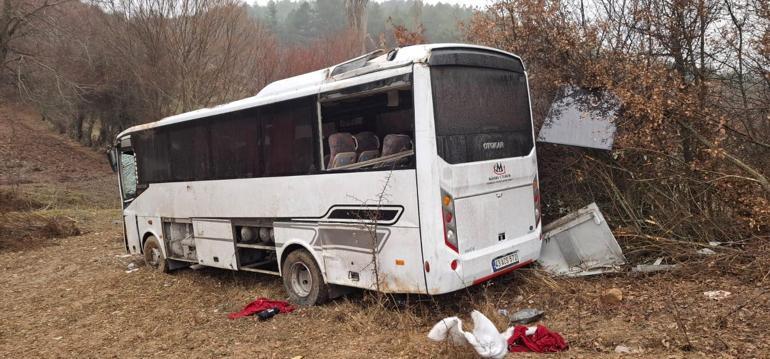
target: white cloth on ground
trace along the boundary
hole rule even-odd
[[[441,341],[449,339],[454,345],[463,345],[467,344],[471,345],[478,354],[483,358],[502,359],[508,352],[508,345],[507,340],[513,333],[514,327],[511,327],[500,334],[493,323],[488,318],[478,311],[474,310],[471,314],[474,327],[473,332],[467,332],[462,329],[462,320],[457,317],[450,317],[443,319],[433,326],[428,335],[428,338],[435,341]],[[527,329],[527,335],[531,335],[530,330],[534,334],[535,327]]]

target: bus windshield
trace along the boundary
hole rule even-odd
[[[431,79],[438,153],[446,161],[451,164],[524,156],[531,152],[533,145],[533,136],[526,79],[523,73],[497,69],[460,66],[436,66],[431,68]]]

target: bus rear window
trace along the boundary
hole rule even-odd
[[[449,163],[453,164],[522,156],[528,155],[533,147],[533,136],[526,79],[523,73],[496,69],[455,66],[434,66],[431,70],[431,78],[438,151],[439,156]]]

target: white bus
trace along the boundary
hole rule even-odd
[[[148,266],[167,271],[194,264],[281,276],[290,299],[301,305],[314,305],[332,297],[343,287],[355,287],[391,293],[441,294],[468,287],[527,265],[539,257],[541,242],[538,175],[526,69],[518,56],[491,48],[457,44],[432,44],[374,52],[336,66],[272,83],[253,97],[212,108],[197,110],[130,128],[118,135],[110,157],[119,174],[127,252],[143,255]]]

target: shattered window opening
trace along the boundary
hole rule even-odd
[[[133,152],[122,152],[120,156],[120,168],[121,184],[123,192],[123,199],[126,200],[136,198],[137,186],[137,174],[135,157]]]

